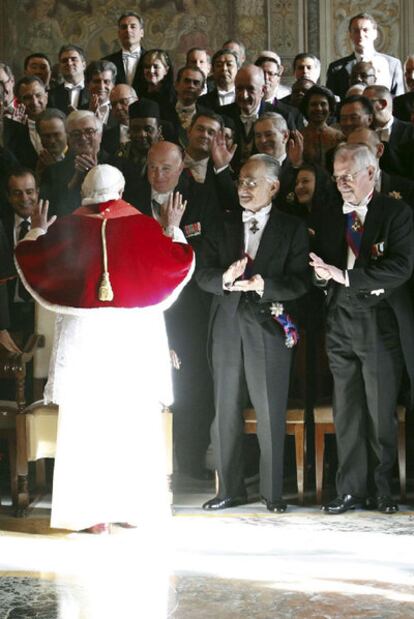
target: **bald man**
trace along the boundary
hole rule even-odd
[[[235,140],[238,145],[235,157],[234,166],[237,171],[243,163],[247,160],[254,151],[254,135],[253,126],[254,122],[259,116],[265,112],[274,111],[273,106],[264,101],[265,83],[264,73],[262,68],[252,64],[249,64],[242,67],[237,73],[235,81],[236,95],[236,99],[234,103],[221,107],[221,113],[229,117],[234,121],[235,127]],[[295,129],[295,124],[290,114],[282,114],[286,119],[290,129]]]
[[[210,302],[209,295],[199,289],[192,279],[173,309],[166,314],[167,330],[170,346],[177,354],[181,361],[181,370],[174,372],[174,443],[179,472],[197,478],[209,476],[205,466],[205,454],[210,441],[209,429],[214,413],[212,384],[206,354],[207,331]],[[219,210],[215,196],[206,185],[198,183],[184,170],[182,149],[176,144],[166,141],[159,141],[149,148],[147,163],[147,176],[137,185],[134,196],[128,193],[128,198],[141,212],[152,217],[164,225],[161,205],[165,203],[173,192],[179,191],[187,205],[179,225],[189,243],[198,255],[202,239],[220,219]]]
[[[111,114],[111,119],[114,121],[109,128],[104,128],[102,141],[103,149],[109,154],[113,154],[119,149],[120,145],[129,141],[129,117],[128,113],[129,107],[133,102],[137,100],[137,95],[135,89],[126,84],[119,84],[114,86],[110,94]]]

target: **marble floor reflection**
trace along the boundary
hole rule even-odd
[[[27,519],[14,519],[5,507],[0,514],[0,619],[164,619],[168,617],[176,619],[272,619],[276,618],[315,619],[359,618],[414,619],[414,512],[406,505],[393,517],[361,510],[334,517],[322,514],[316,506],[301,508],[294,504],[294,495],[289,499],[289,511],[283,515],[269,514],[259,502],[209,515],[200,509],[201,503],[212,495],[212,486],[205,482],[196,485],[189,483],[178,484],[175,494],[175,516],[164,530],[130,530],[114,527],[110,536],[94,536],[49,529],[49,500],[38,504]]]

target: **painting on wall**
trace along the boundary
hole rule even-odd
[[[57,62],[57,52],[61,45],[68,42],[84,47],[88,60],[97,59],[120,48],[117,36],[117,20],[120,14],[129,10],[135,11],[144,17],[145,27],[145,34],[143,42],[145,48],[163,48],[170,52],[176,66],[182,65],[185,61],[186,50],[194,46],[205,47],[213,53],[230,34],[228,27],[232,20],[233,3],[216,0],[132,0],[128,2],[124,0],[22,0],[16,3],[15,0],[6,0],[5,20],[3,33],[8,40],[3,59],[14,67],[17,71],[21,70],[22,59],[31,52],[40,51],[47,54],[53,62]]]

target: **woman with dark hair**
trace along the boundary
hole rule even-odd
[[[329,89],[321,86],[315,85],[307,91],[300,104],[300,110],[308,122],[308,124],[301,132],[304,138],[304,159],[309,162],[313,162],[325,167],[325,158],[327,151],[336,147],[339,143],[345,139],[342,133],[328,125],[328,119],[334,116],[335,112],[336,102],[334,95]]]
[[[152,49],[145,52],[139,64],[139,79],[138,94],[140,98],[144,97],[156,101],[160,106],[166,103],[174,101],[173,72],[172,61],[167,51],[162,49]]]

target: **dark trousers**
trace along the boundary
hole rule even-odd
[[[359,310],[338,305],[329,311],[327,323],[327,349],[330,366],[334,379],[334,417],[338,455],[337,490],[339,495],[350,494],[361,497],[365,497],[373,485],[376,496],[391,495],[391,477],[396,455],[397,433],[396,404],[402,378],[403,362],[398,326],[392,309],[383,302],[374,308]],[[370,464],[373,456],[373,480],[370,476]]]
[[[229,316],[219,308],[214,319],[212,335],[212,358],[216,414],[212,427],[212,440],[219,480],[219,496],[238,496],[244,493],[242,450],[243,442],[243,420],[242,413],[247,393],[257,414],[257,434],[260,447],[260,492],[265,499],[274,500],[282,495],[283,485],[283,457],[286,411],[292,351],[285,346],[283,333],[279,325],[271,319],[259,324],[242,301],[234,318]]]

